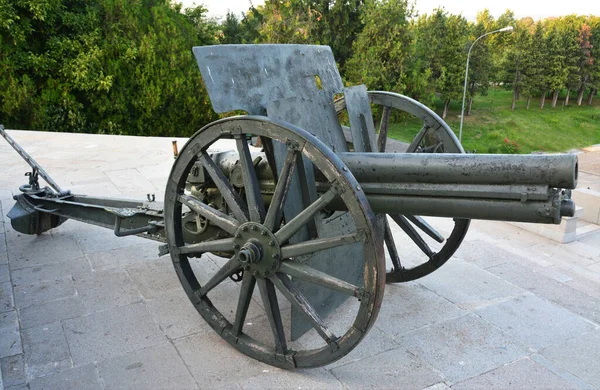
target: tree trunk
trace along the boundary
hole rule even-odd
[[[444,108],[443,112],[442,119],[446,119],[448,108],[450,103],[450,99],[449,99],[444,102]]]
[[[593,96],[594,96],[597,90],[593,88],[591,88],[588,97],[588,105],[592,105],[593,100]]]
[[[577,100],[577,105],[580,106],[581,106],[583,97],[585,91],[585,87],[583,83],[579,90]]]
[[[471,111],[473,99],[474,98],[470,97],[468,103],[467,116],[470,116],[471,115]],[[591,102],[591,99],[590,100]]]
[[[530,104],[531,96],[528,96],[527,98],[526,109],[528,110],[530,106]]]
[[[518,71],[516,71],[515,74],[513,85],[513,97],[511,106],[511,110],[514,111],[516,103],[516,101],[518,98],[518,87],[517,83],[518,79]]]
[[[552,108],[555,108],[559,95],[559,89],[557,89],[553,91],[552,104]]]
[[[564,105],[567,106],[569,102],[570,93],[570,89],[567,89],[566,94],[565,100],[564,101]]]
[[[546,91],[543,91],[542,95],[541,93],[540,105],[540,109],[543,109],[544,107],[546,96]]]

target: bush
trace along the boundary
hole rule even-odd
[[[509,138],[504,138],[504,143],[501,148],[502,152],[505,154],[515,154],[519,153],[519,145],[516,141],[508,139]]]

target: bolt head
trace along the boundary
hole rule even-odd
[[[247,231],[248,230],[247,226],[243,226],[245,227],[242,227],[242,231]]]
[[[261,235],[264,236],[268,235],[267,234],[267,232],[263,230],[262,232],[261,230]]]
[[[254,224],[252,227],[253,232],[254,231],[258,230],[257,229],[257,228]]]
[[[240,247],[240,245],[239,244],[235,244],[233,245],[234,249],[239,249]]]
[[[276,253],[275,253],[271,256],[275,259],[279,258],[279,255]]]
[[[270,240],[272,241],[269,241],[269,245],[272,246],[274,246],[274,241]]]

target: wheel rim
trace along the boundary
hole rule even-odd
[[[245,116],[225,119],[210,124],[195,134],[183,148],[173,167],[167,186],[165,198],[165,220],[168,244],[175,269],[187,295],[203,318],[228,342],[246,355],[273,365],[287,368],[320,366],[341,358],[356,346],[372,325],[377,315],[383,294],[385,260],[380,242],[373,236],[373,214],[363,193],[357,190],[359,185],[338,157],[313,136],[294,126],[262,117]],[[279,205],[286,201],[289,180],[301,156],[308,157],[312,163],[332,184],[328,190],[297,216],[281,226],[281,207],[265,207],[245,134],[251,134],[287,145],[288,153],[273,192],[271,205]],[[294,260],[308,254],[346,244],[352,242],[361,242],[364,265],[363,285],[354,285],[322,273]],[[323,288],[333,289],[352,297],[356,308],[356,316],[344,332],[334,333],[298,289],[291,278]],[[289,239],[332,201],[340,197],[351,214],[356,228],[355,233],[327,239],[316,238],[291,245]],[[244,195],[239,194],[206,151],[219,139],[233,138],[239,153],[244,180]],[[290,341],[287,337],[277,292],[308,318],[322,343],[311,349]],[[224,211],[203,203],[186,191],[186,179],[196,160],[201,163],[218,189],[226,204]],[[187,212],[195,212],[222,230],[222,235],[214,240],[192,244],[184,242],[182,226]],[[261,298],[254,297],[264,308],[266,320],[271,331],[271,343],[266,342],[246,332],[248,311],[252,305],[255,286]],[[227,312],[214,303],[220,286],[240,270],[244,270],[234,310]],[[231,257],[223,263],[210,275],[200,275],[197,266],[208,252],[228,253]]]
[[[463,219],[454,219],[452,228],[446,238],[423,217],[394,214],[388,215],[398,228],[405,233],[416,246],[422,255],[423,260],[409,265],[403,264],[394,239],[388,217],[383,220],[384,241],[392,263],[392,269],[387,272],[386,281],[390,283],[411,281],[425,276],[433,272],[443,265],[455,252],[463,241],[471,220]],[[466,153],[451,129],[437,114],[424,105],[415,100],[399,94],[389,92],[371,91],[367,93],[371,103],[382,107],[382,113],[379,123],[377,146],[379,152],[385,152],[387,145],[387,136],[392,109],[399,110],[410,114],[420,119],[424,124],[408,147],[405,153]],[[334,103],[339,115],[345,110],[345,100],[341,98]],[[430,247],[434,245],[438,246],[434,249]],[[434,244],[432,240],[442,245]]]

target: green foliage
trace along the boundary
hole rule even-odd
[[[321,18],[319,13],[309,5],[305,6],[302,2],[283,0],[267,0],[264,5],[258,6],[257,9],[263,19],[258,29],[259,37],[261,43],[287,43],[302,44],[319,43],[317,35],[315,33],[317,24],[321,23]]]
[[[516,141],[508,139],[509,138],[504,138],[502,147],[500,149],[503,154],[518,154],[520,149],[519,145]]]
[[[472,47],[470,59],[470,65],[468,81],[468,86],[469,102],[477,94],[486,95],[490,82],[490,75],[493,71],[493,64],[491,52],[489,48],[491,44],[487,38],[492,38],[487,36],[486,39],[480,41]],[[484,12],[478,14],[477,19],[477,24],[471,27],[470,45],[480,36],[490,31],[495,27],[493,18],[486,9]]]
[[[462,95],[465,64],[467,55],[466,51],[467,37],[464,32],[469,30],[466,20],[461,16],[451,15],[442,9],[436,9],[432,15],[421,17],[418,22],[419,34],[419,39],[424,41],[428,46],[428,55],[425,61],[432,72],[431,76],[436,92],[444,102],[443,119],[445,117],[450,101],[461,99]]]
[[[412,8],[408,4],[407,0],[383,0],[366,2],[363,18],[364,28],[358,35],[353,46],[353,56],[348,60],[344,69],[346,77],[351,84],[366,84],[369,89],[402,92],[406,91],[408,75],[407,69],[409,54],[414,38],[410,30],[410,19],[413,14]]]
[[[0,114],[6,126],[20,128],[31,128],[55,131],[150,135],[188,135],[214,118],[190,49],[193,45],[213,43],[217,25],[206,20],[204,8],[187,9],[184,15],[177,6],[171,6],[167,0],[94,0],[28,0],[17,4],[0,0],[0,19],[5,21],[0,26],[1,47],[0,66]]]
[[[517,20],[509,10],[496,19],[486,10],[479,13],[475,24],[441,9],[416,17],[411,0],[266,0],[264,5],[250,8],[240,17],[230,13],[219,23],[206,17],[207,10],[203,6],[183,10],[182,5],[165,0],[0,0],[0,119],[7,127],[118,134],[187,135],[215,118],[190,48],[197,45],[251,43],[286,43],[319,44],[331,46],[344,80],[350,84],[364,83],[370,88],[400,92],[432,106],[441,98],[440,111],[454,113],[462,94],[467,49],[481,35],[510,25],[516,27],[513,34],[490,34],[473,46],[470,59],[468,90],[469,99],[485,96],[491,85],[500,84],[512,90],[514,107],[522,107],[520,98],[542,97],[552,90],[555,103],[564,89],[572,92],[579,104],[585,99],[590,105],[600,86],[600,17],[569,15],[535,23],[531,18]],[[498,142],[507,136],[492,132]]]
[[[506,153],[504,138],[515,142],[518,146],[518,153],[529,153],[537,151],[556,152],[566,151],[572,148],[578,148],[600,143],[600,101],[594,101],[593,107],[571,105],[549,110],[525,110],[525,101],[517,102],[517,109],[511,112],[510,105],[513,92],[497,87],[491,87],[487,96],[476,96],[473,106],[473,114],[465,119],[462,144],[466,150],[475,150],[479,153]],[[422,121],[417,118],[390,125],[390,136],[406,142],[412,141],[422,125]],[[451,104],[447,122],[452,129],[457,130],[459,125],[460,103]],[[438,99],[435,104],[439,111],[443,106],[443,102]]]

